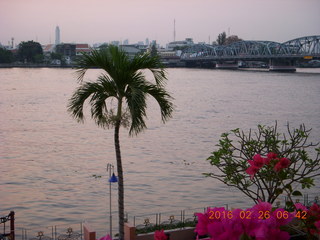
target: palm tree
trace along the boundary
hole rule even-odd
[[[76,73],[80,84],[69,100],[68,109],[72,116],[80,122],[84,122],[84,116],[83,109],[86,99],[91,107],[91,116],[98,126],[105,128],[114,127],[114,140],[118,177],[118,197],[119,219],[119,239],[124,240],[124,197],[123,172],[119,138],[119,132],[120,126],[129,127],[129,136],[136,135],[146,128],[145,118],[147,105],[146,100],[148,96],[153,97],[159,105],[160,109],[162,122],[165,123],[168,119],[172,117],[173,105],[171,101],[173,99],[164,87],[167,79],[166,74],[157,56],[152,57],[148,54],[137,55],[131,59],[121,50],[117,47],[110,45],[107,49],[103,49],[99,51],[95,50],[89,54],[85,54],[79,59]],[[99,68],[103,70],[95,82],[84,82],[84,76],[89,68]],[[145,70],[150,70],[154,79],[152,82],[146,79]],[[114,99],[116,106],[113,107]]]

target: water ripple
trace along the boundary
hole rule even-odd
[[[169,69],[168,89],[174,97],[176,109],[174,116],[166,125],[161,124],[158,106],[152,101],[148,106],[147,130],[134,138],[129,138],[127,130],[122,129],[120,134],[125,182],[125,198],[126,210],[130,216],[167,211],[177,211],[187,208],[196,208],[212,205],[221,206],[227,204],[241,207],[251,202],[236,190],[226,186],[214,179],[204,177],[201,173],[213,171],[206,159],[214,149],[222,133],[238,127],[245,129],[253,128],[258,124],[273,124],[277,119],[280,128],[284,128],[288,120],[293,127],[303,123],[313,128],[314,139],[320,136],[320,82],[319,73],[273,74],[256,71],[224,71],[189,69]],[[106,163],[115,163],[113,139],[113,130],[103,130],[96,127],[87,113],[87,121],[83,124],[79,124],[70,117],[66,110],[67,101],[77,85],[71,74],[74,70],[68,69],[0,69],[1,80],[0,93],[0,177],[2,202],[0,208],[0,212],[17,211],[17,226],[32,227],[36,225],[47,226],[60,223],[73,223],[86,220],[93,224],[98,231],[103,232],[108,224],[109,186]],[[116,223],[117,184],[112,184],[112,200],[114,219]],[[88,71],[88,78],[94,78],[99,70]],[[320,191],[318,183],[313,194]]]

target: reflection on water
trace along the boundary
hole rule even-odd
[[[294,74],[253,71],[229,71],[194,69],[168,69],[168,90],[174,95],[176,110],[173,117],[166,125],[161,124],[159,109],[151,100],[148,107],[148,130],[134,138],[128,137],[127,131],[123,129],[120,136],[125,174],[125,206],[129,216],[207,206],[228,204],[245,208],[249,201],[235,189],[227,187],[215,180],[204,178],[201,173],[210,171],[210,167],[205,160],[215,148],[221,133],[239,127],[246,130],[260,124],[274,124],[276,119],[280,128],[284,129],[287,122],[296,128],[301,123],[313,128],[312,136],[315,140],[320,134],[320,69],[300,69]],[[79,124],[70,117],[66,110],[67,100],[77,85],[72,69],[13,69],[0,69],[0,167],[0,185],[1,196],[0,215],[5,215],[11,210],[15,210],[17,226],[30,227],[37,225],[47,226],[62,223],[72,223],[87,220],[103,234],[108,228],[109,200],[108,174],[106,170],[107,163],[115,164],[115,160],[112,130],[104,130],[97,128],[88,116],[85,124]],[[117,186],[112,184],[113,215],[116,219]],[[93,79],[97,76],[98,70],[89,71],[88,79]],[[319,186],[310,194],[319,192]]]

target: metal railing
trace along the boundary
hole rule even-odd
[[[0,233],[0,239],[3,240],[7,240],[7,239],[11,240],[15,240],[15,227],[14,223],[15,219],[14,217],[15,215],[14,211],[11,211],[8,215],[4,217],[0,217],[0,225],[3,224],[3,233]],[[8,234],[6,227],[6,223],[9,222],[10,226],[10,231]]]
[[[207,207],[186,209],[174,211],[157,213],[153,213],[141,215],[136,215],[131,218],[134,227],[139,231],[147,231],[152,229],[156,229],[161,227],[163,229],[174,229],[178,228],[182,229],[188,227],[194,227],[197,222],[197,218],[196,213],[202,213],[206,211],[210,206]],[[228,209],[228,205],[226,203],[225,208]]]
[[[83,222],[76,224],[71,224],[48,226],[44,227],[28,228],[21,228],[21,235],[17,232],[18,237],[19,237],[23,240],[83,240]]]

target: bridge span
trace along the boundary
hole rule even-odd
[[[187,66],[205,65],[210,66],[215,66],[218,68],[237,68],[240,61],[244,62],[257,61],[265,62],[269,65],[269,69],[275,71],[295,71],[296,67],[295,66],[296,61],[316,59],[320,59],[320,35],[315,36],[309,36],[297,38],[283,43],[268,41],[241,41],[233,43],[229,45],[218,45],[196,44],[184,49],[181,55],[181,61],[185,62]]]

